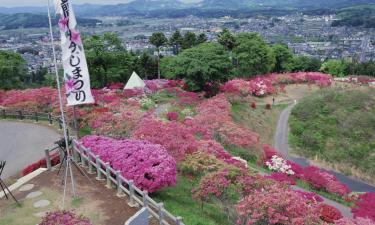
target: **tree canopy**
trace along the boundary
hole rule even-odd
[[[227,81],[231,76],[233,67],[228,54],[225,50],[224,47],[216,43],[204,43],[190,49],[184,51],[176,57],[170,57],[162,59],[161,64],[161,68],[164,76],[169,79],[184,79],[192,91],[198,91],[203,90],[207,84],[214,84]]]
[[[25,80],[26,82],[27,76],[27,69],[25,60],[22,58],[20,54],[11,52],[3,51],[0,50],[0,89],[4,89],[7,90],[12,89],[19,88],[23,87]]]

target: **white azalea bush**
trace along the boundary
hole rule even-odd
[[[294,175],[295,173],[291,168],[291,166],[287,164],[286,160],[281,157],[274,155],[272,158],[265,163],[268,168],[273,171],[287,174],[288,175]]]

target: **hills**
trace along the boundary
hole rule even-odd
[[[166,12],[172,14],[176,12],[178,13],[193,14],[197,12],[208,12],[224,10],[225,11],[245,11],[268,10],[303,10],[326,9],[331,9],[335,10],[360,4],[375,3],[375,0],[313,0],[315,1],[307,0],[231,0],[179,0],[135,0],[128,3],[113,5],[106,5],[84,4],[75,7],[76,14],[83,16],[117,16],[142,15],[162,13]],[[0,7],[0,13],[8,14],[17,13],[46,13],[46,7],[20,7],[10,8]]]
[[[357,26],[369,28],[375,28],[375,4],[370,4],[372,5],[363,5],[345,8],[340,10],[338,13],[338,17],[341,19],[336,21],[331,25],[336,26]]]
[[[9,15],[5,14],[0,14],[0,29],[2,28],[3,30],[16,29],[21,27],[26,28],[34,28],[47,27],[49,26],[48,22],[48,18],[47,15],[43,15],[30,13],[18,13]],[[81,26],[94,26],[102,21],[95,19],[90,19],[82,18],[78,17],[77,19],[79,22]],[[54,23],[56,24],[58,19],[54,19]]]

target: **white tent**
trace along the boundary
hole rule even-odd
[[[136,88],[142,88],[146,86],[146,85],[142,79],[138,76],[136,72],[133,72],[133,73],[127,83],[125,87],[124,86],[124,90]]]

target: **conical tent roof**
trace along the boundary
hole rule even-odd
[[[124,90],[129,89],[138,88],[142,88],[146,86],[144,82],[138,75],[136,72],[133,72],[133,73],[127,83],[125,87],[124,86]]]

